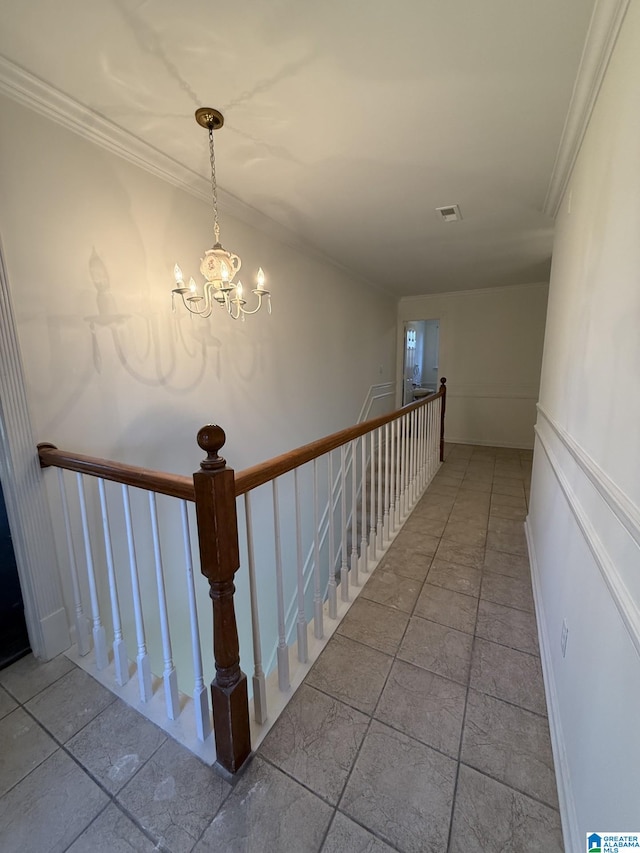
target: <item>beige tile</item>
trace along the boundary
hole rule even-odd
[[[492,503],[489,519],[491,524],[492,520],[497,518],[510,520],[522,523],[526,520],[527,515],[527,511],[524,506],[520,507],[506,506]]]
[[[303,683],[288,704],[260,747],[260,754],[298,781],[332,804],[337,804],[368,727],[370,718],[353,708]]]
[[[502,701],[471,690],[467,702],[461,760],[465,763],[528,795],[540,800],[554,808],[558,807],[554,766],[547,718],[543,717]]]
[[[524,533],[514,534],[498,533],[490,530],[487,535],[486,546],[488,549],[506,552],[507,553],[523,556],[527,554],[527,545]]]
[[[393,853],[394,848],[389,847],[386,843],[377,838],[365,829],[340,812],[336,812],[325,842],[320,853]]]
[[[435,558],[427,577],[428,582],[433,585],[440,586],[453,591],[462,593],[469,596],[478,596],[480,591],[482,572],[470,566],[460,565]]]
[[[20,707],[0,720],[0,797],[5,793],[57,750],[59,745]]]
[[[389,607],[411,613],[417,599],[421,586],[421,582],[404,576],[400,576],[394,572],[386,571],[383,566],[380,566],[366,584],[361,594],[362,597],[372,600]]]
[[[270,764],[256,757],[252,761],[194,849],[193,853],[229,853],[233,851],[287,853],[317,853],[321,846],[333,814],[332,808],[311,792]],[[214,814],[216,809],[212,806],[209,814]]]
[[[456,769],[454,761],[426,746],[374,720],[364,743],[340,804],[340,809],[399,850],[415,853],[421,851],[446,849]]]
[[[117,795],[117,800],[156,841],[166,846],[174,853],[188,853],[207,826],[229,792],[231,787],[218,774],[175,741],[168,739],[147,762],[133,778]]]
[[[478,601],[476,597],[467,595],[439,586],[426,583],[423,587],[415,607],[414,614],[465,633],[474,634]]]
[[[338,627],[337,633],[364,644],[390,655],[395,655],[399,646],[409,620],[409,615],[401,611],[389,608],[360,596],[352,605],[347,614]]]
[[[491,497],[491,504],[492,508],[499,506],[507,506],[522,509],[526,509],[526,503],[523,495],[505,495],[494,492]]]
[[[524,489],[522,483],[500,482],[496,482],[494,478],[493,490],[492,491],[493,495],[497,495],[497,494],[516,497],[524,498]]]
[[[528,556],[511,554],[487,548],[485,554],[484,568],[495,573],[502,574],[512,577],[530,579],[530,570]]]
[[[17,703],[4,689],[0,687],[0,720],[19,706]]]
[[[71,753],[109,792],[114,793],[121,789],[166,739],[164,732],[140,714],[119,700],[116,700],[97,716],[66,744]]]
[[[480,599],[476,627],[476,635],[481,638],[525,652],[539,656],[536,619],[534,614]]]
[[[68,849],[67,853],[155,853],[159,848],[144,835],[140,829],[119,808],[116,804],[111,803]]]
[[[564,851],[560,819],[558,812],[468,767],[461,764],[450,840],[449,853],[486,853],[490,851],[512,851],[516,853],[560,853]]]
[[[0,799],[0,825],[2,829],[2,853],[39,853],[64,851],[109,802],[107,795],[93,782],[63,750],[58,749]]]
[[[45,663],[38,662],[33,655],[29,654],[0,672],[0,683],[19,702],[23,704],[67,673],[75,668],[74,664],[62,654],[57,657]]]
[[[489,517],[488,530],[495,533],[516,537],[524,537],[524,526],[523,522],[517,519],[506,519],[498,517],[492,512]]]
[[[484,547],[486,539],[486,528],[478,524],[474,526],[463,522],[449,521],[443,533],[442,538],[454,542],[458,544],[479,547]]]
[[[116,696],[79,668],[74,668],[31,700],[25,706],[54,737],[64,743],[114,701]]]
[[[443,539],[440,544],[436,553],[436,560],[443,560],[449,563],[454,563],[458,565],[468,566],[479,569],[483,566],[484,558],[484,547],[460,545]]]
[[[306,683],[367,714],[371,714],[378,700],[392,664],[392,657],[340,635],[334,635],[306,677]]]
[[[476,638],[471,669],[471,687],[479,691],[543,715],[547,713],[541,666],[539,658],[495,643]]]
[[[451,628],[417,617],[412,617],[398,653],[398,658],[465,685],[468,681],[473,638],[469,635]]]
[[[480,596],[485,600],[511,608],[533,612],[534,606],[530,580],[526,578],[513,578],[505,575],[484,571]]]
[[[375,713],[377,719],[402,732],[457,759],[460,745],[463,717],[467,690],[465,686],[408,663],[399,660],[394,663]]]

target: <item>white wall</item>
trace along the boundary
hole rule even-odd
[[[0,98],[0,232],[15,316],[35,440],[52,442],[62,448],[187,475],[196,470],[203,455],[194,438],[201,425],[214,421],[228,432],[223,454],[236,471],[356,422],[370,386],[395,380],[396,301],[312,254],[280,243],[222,211],[222,242],[242,257],[244,284],[261,264],[273,294],[273,315],[264,310],[244,323],[232,321],[222,310],[206,321],[171,309],[174,264],[178,260],[186,275],[198,276],[199,259],[212,242],[210,206],[13,101]],[[170,606],[184,618],[187,608],[179,532],[165,525]],[[204,580],[198,585],[202,635],[208,649],[211,635],[211,609]],[[109,323],[91,323],[98,311],[95,281],[108,282]],[[147,624],[158,622],[152,570],[143,582]],[[57,498],[52,508],[62,565],[67,561]],[[244,669],[251,671],[250,644],[247,619],[241,630]],[[149,533],[142,530],[139,562],[149,563]],[[272,596],[273,573],[257,578],[260,589]],[[242,616],[246,616],[246,571],[239,580]],[[189,649],[174,649],[175,662],[189,664]],[[155,649],[154,672],[162,671],[161,654]],[[69,584],[66,575],[62,580],[69,602]],[[212,664],[207,654],[207,676],[212,677]],[[223,184],[224,163],[217,170]],[[90,504],[96,522],[95,499]],[[104,566],[97,567],[104,582]]]
[[[244,285],[261,264],[273,293],[273,316],[263,312],[238,324],[219,312],[207,321],[171,312],[172,269],[177,260],[186,274],[198,277],[199,259],[212,242],[210,209],[206,204],[17,104],[3,98],[0,138],[2,212],[0,224],[36,435],[65,447],[187,473],[194,469],[201,455],[194,441],[198,427],[213,420],[228,430],[228,463],[239,469],[354,422],[370,386],[395,377],[395,300],[303,252],[275,243],[261,232],[222,214],[222,243],[242,256]],[[94,343],[87,318],[97,312],[93,277],[107,275],[114,313],[128,316],[119,328],[123,348],[119,360],[109,326],[97,327]],[[217,169],[223,182],[224,163]]]
[[[439,373],[448,379],[446,439],[457,442],[528,448],[533,446],[533,430],[541,364],[547,296],[547,284],[535,284],[400,299],[398,310],[399,330],[406,320],[440,319],[440,348]]]
[[[528,531],[551,716],[567,850],[584,850],[585,832],[607,830],[640,831],[640,737],[637,720],[640,701],[640,283],[640,4],[631,2],[558,216],[550,290]],[[561,653],[562,620],[569,629],[565,657]]]

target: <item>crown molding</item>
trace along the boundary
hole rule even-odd
[[[414,294],[400,298],[400,304],[415,302],[419,303],[427,299],[433,299],[447,297],[466,297],[474,295],[503,294],[507,291],[529,289],[548,289],[549,285],[548,281],[541,282],[521,283],[517,284],[451,291],[443,291],[435,293]]]
[[[210,204],[210,180],[197,173],[65,94],[0,55],[0,93],[19,103],[166,182]],[[267,216],[218,186],[218,202],[223,212],[266,234],[273,239],[339,270],[368,287],[393,298],[397,296],[336,260],[319,248],[301,238],[295,231]]]
[[[571,99],[543,209],[544,213],[554,218],[557,214],[572,173],[585,134],[629,4],[630,0],[596,0],[573,90]]]

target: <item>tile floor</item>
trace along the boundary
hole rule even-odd
[[[40,666],[28,656],[0,673],[0,846],[4,853],[171,851],[259,851],[263,853],[382,853],[393,850],[462,853],[559,851],[563,849],[523,527],[530,468],[530,453],[456,445],[449,448],[445,464],[297,693],[234,787],[63,657]]]

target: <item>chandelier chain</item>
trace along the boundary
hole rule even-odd
[[[210,124],[209,129],[209,135],[210,165],[211,167],[211,184],[214,219],[214,243],[219,244],[220,230],[218,218],[217,191],[215,164],[215,158],[213,136],[213,128]]]

